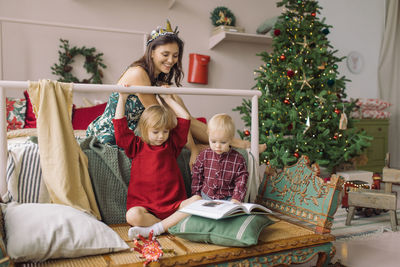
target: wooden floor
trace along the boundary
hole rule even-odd
[[[332,266],[336,266],[333,264],[338,262],[347,267],[396,267],[400,266],[400,227],[398,226],[398,232],[387,232],[377,235],[367,237],[362,239],[342,241],[335,241],[334,244],[336,248],[336,254],[332,262]],[[293,266],[302,267],[310,267],[315,266],[315,261],[307,263]]]

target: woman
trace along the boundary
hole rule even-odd
[[[159,27],[155,30],[153,30],[149,38],[144,56],[130,65],[120,78],[118,84],[130,86],[169,86],[174,82],[177,87],[181,86],[181,81],[183,77],[182,62],[184,43],[178,36],[177,28],[173,31],[168,20],[167,20],[167,28],[163,29]],[[104,113],[91,123],[86,132],[87,136],[95,135],[101,142],[106,144],[115,145],[114,127],[111,120],[114,118],[119,95],[116,92],[111,94]],[[155,94],[148,94],[138,93],[127,98],[125,109],[125,114],[128,119],[128,125],[130,129],[134,130],[144,109],[155,104],[159,104]],[[191,151],[190,164],[191,168],[199,152],[199,150],[194,141],[195,138],[198,143],[204,144],[208,143],[207,126],[191,116],[190,130],[188,136],[187,148]],[[244,140],[234,139],[231,146],[241,148],[245,148],[249,147],[249,142]],[[173,98],[183,107],[187,110],[181,98],[173,94]]]

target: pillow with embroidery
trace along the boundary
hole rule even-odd
[[[6,111],[7,127],[7,131],[24,128],[25,122],[26,105],[26,101],[23,97],[22,99],[18,98],[7,97],[6,100]]]

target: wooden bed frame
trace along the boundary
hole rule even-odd
[[[267,227],[261,232],[258,244],[253,246],[243,248],[237,247],[227,247],[193,242],[168,234],[157,237],[163,248],[173,251],[166,254],[157,262],[152,262],[149,266],[254,266],[288,266],[294,263],[303,263],[311,260],[314,256],[318,255],[317,266],[327,266],[335,253],[335,249],[332,243],[336,238],[330,233],[334,214],[339,204],[339,195],[343,185],[343,179],[333,176],[328,184],[318,177],[318,166],[310,166],[307,157],[301,157],[296,165],[285,167],[283,171],[266,173],[260,187],[257,202],[267,206],[276,212],[272,216],[277,222]],[[76,84],[73,89],[86,92],[103,91],[137,92],[150,93],[163,93],[217,95],[232,95],[252,97],[252,130],[251,150],[258,163],[258,97],[261,93],[255,90],[208,89],[200,88],[127,87],[112,85],[98,85]],[[143,266],[144,261],[137,252],[125,251],[114,253],[70,259],[49,260],[34,266]],[[0,104],[0,123],[5,124],[5,93],[4,88],[27,88],[28,82],[0,81],[0,98],[3,99]],[[129,225],[109,225],[126,243],[133,247],[133,241],[128,238]],[[1,130],[0,143],[2,151],[6,152],[6,141],[5,130]],[[1,153],[0,168],[5,171],[6,153]],[[31,266],[32,263],[21,264],[17,266]]]

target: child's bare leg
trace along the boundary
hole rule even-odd
[[[175,225],[180,221],[188,216],[189,214],[181,212],[179,210],[177,211],[168,217],[161,221],[162,224],[165,231],[169,228]],[[193,202],[201,199],[201,196],[195,195],[181,202],[180,207],[181,208]]]
[[[188,214],[177,211],[171,215],[160,222],[158,222],[148,227],[134,227],[130,228],[128,234],[131,239],[132,239],[136,238],[138,234],[139,234],[144,237],[148,237],[151,231],[153,231],[153,235],[155,236],[159,235],[163,233],[169,228],[173,226],[179,222],[181,220],[188,216]],[[180,204],[180,208],[181,208],[197,200],[201,199],[201,197],[199,196],[193,196],[190,198],[185,200]]]
[[[150,226],[158,222],[160,222],[160,219],[159,219],[152,214],[147,211],[144,207],[136,206],[138,207],[133,207],[128,210],[126,214],[126,219],[129,224],[133,226],[138,226],[143,227]]]

